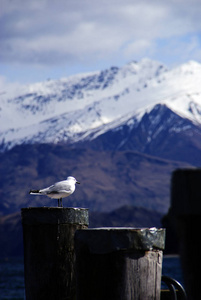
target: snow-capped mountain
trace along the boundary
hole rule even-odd
[[[8,92],[1,95],[0,120],[0,146],[2,151],[12,148],[15,144],[32,143],[53,143],[66,142],[71,143],[95,139],[109,130],[115,131],[126,123],[130,131],[140,123],[145,115],[150,115],[150,128],[154,128],[154,124],[159,124],[157,130],[161,132],[163,124],[159,122],[160,116],[160,109],[156,115],[152,113],[160,105],[169,109],[172,113],[177,115],[181,118],[187,119],[193,124],[200,127],[201,121],[201,64],[192,61],[173,69],[169,70],[158,62],[147,59],[137,62],[132,62],[120,68],[114,67],[104,71],[99,71],[88,74],[81,74],[58,80],[52,80],[23,87],[15,96],[11,96]],[[172,124],[168,130],[183,130],[187,129],[186,125],[182,128],[177,125]],[[153,139],[154,135],[150,131],[149,138]],[[174,119],[170,114],[168,123]]]
[[[110,211],[125,205],[139,206],[166,213],[170,204],[169,184],[172,171],[178,168],[201,167],[201,64],[192,61],[170,70],[158,62],[145,59],[139,62],[132,62],[120,68],[112,67],[104,71],[99,71],[88,74],[81,74],[58,80],[52,80],[23,87],[15,93],[8,91],[0,91],[1,98],[0,105],[0,155],[1,159],[0,170],[0,190],[1,196],[0,213],[6,214],[14,212],[27,205],[55,205],[51,201],[43,199],[28,198],[29,189],[47,186],[71,174],[85,184],[68,200],[67,205],[87,207],[97,211]],[[121,188],[117,193],[116,189],[121,183]]]

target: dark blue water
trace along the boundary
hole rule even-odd
[[[24,293],[24,273],[23,258],[9,258],[5,259],[0,259],[0,300],[25,300]],[[167,256],[163,258],[163,265],[162,274],[169,276],[177,280],[183,284],[182,274],[181,270],[180,261],[178,256],[173,257],[171,256]],[[166,288],[166,286],[162,284],[162,288]]]
[[[24,271],[23,258],[8,258],[6,259],[0,259],[0,300],[9,300],[13,299],[17,300],[21,300],[25,299],[24,294]]]
[[[176,280],[183,285],[184,285],[182,271],[181,269],[181,265],[179,256],[164,256],[163,259],[162,271],[162,275],[165,275],[170,277]],[[167,287],[163,282],[162,285],[162,289],[167,289]]]

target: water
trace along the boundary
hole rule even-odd
[[[25,300],[24,293],[24,273],[23,258],[10,258],[6,259],[0,259],[0,300]],[[163,267],[162,274],[169,276],[177,280],[182,284],[183,284],[182,272],[181,271],[180,261],[178,256],[165,256],[163,260]],[[168,288],[164,285],[162,285],[162,288]]]
[[[182,284],[183,285],[184,285],[182,272],[181,267],[180,259],[179,256],[173,256],[169,255],[171,256],[164,256],[163,259],[162,271],[162,275],[165,275],[170,277],[176,280]],[[162,282],[161,288],[163,289],[167,289],[167,286]]]
[[[0,259],[0,300],[21,300],[25,299],[24,294],[24,271],[23,258],[9,258],[5,259]]]

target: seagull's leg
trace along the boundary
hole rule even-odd
[[[62,198],[59,198],[58,201],[58,207],[63,207],[62,204]]]

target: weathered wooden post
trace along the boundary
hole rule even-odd
[[[62,208],[44,207],[36,208],[23,208],[21,212],[23,228],[24,246],[25,283],[26,300],[38,300],[42,299],[55,300],[75,300],[75,276],[74,267],[75,263],[74,242],[74,234],[77,229],[87,228],[88,224],[88,210],[80,208]]]
[[[200,236],[201,230],[201,169],[181,169],[175,171],[172,176],[171,208],[168,215],[176,229],[180,245],[180,249],[181,261],[183,272],[185,288],[189,299],[201,299],[200,283],[201,281],[201,234]]]
[[[165,235],[165,229],[147,228],[142,229],[132,228],[91,228],[93,229],[80,230],[76,231],[75,238],[77,286],[77,300],[132,300],[136,299],[146,300],[150,299],[159,300],[160,298],[162,260],[162,249],[164,249]]]

